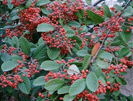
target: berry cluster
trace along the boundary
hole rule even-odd
[[[7,87],[8,86],[13,87],[11,88],[16,88],[18,83],[20,82],[24,82],[23,81],[20,76],[16,74],[16,75],[11,74],[7,74],[6,71],[4,74],[0,76],[1,83],[0,84],[2,87],[3,88]]]

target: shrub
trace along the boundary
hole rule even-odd
[[[127,73],[125,69],[133,67],[133,61],[131,61],[133,53],[133,42],[128,42],[131,38],[133,26],[133,15],[132,17],[133,4],[132,0],[129,0],[123,7],[119,6],[112,7],[110,8],[105,4],[100,7],[94,7],[89,6],[85,8],[81,0],[33,0],[0,0],[0,19],[1,27],[0,31],[1,35],[0,57],[1,61],[0,76],[0,83],[2,100],[24,100],[28,101],[32,100],[43,101],[57,101],[61,100],[66,101],[103,101],[107,100],[108,101],[112,99],[117,101],[124,99],[132,100],[132,97],[126,97],[119,93],[121,85],[125,85],[127,84],[123,76]]]

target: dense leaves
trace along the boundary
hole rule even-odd
[[[132,97],[126,97],[121,94],[121,85],[126,85],[127,83],[123,76],[127,74],[127,68],[132,68],[133,64],[132,60],[133,50],[133,42],[131,42],[133,23],[132,14],[133,8],[131,0],[125,0],[124,4],[120,6],[115,4],[114,7],[109,7],[103,2],[100,8],[97,4],[104,0],[101,0],[93,4],[90,4],[94,1],[88,0],[83,1],[79,0],[11,0],[0,0],[0,61],[1,68],[0,69],[0,88],[1,90],[0,95],[2,101],[12,101],[19,100],[34,101],[32,100],[41,101],[107,101],[116,101],[118,100],[123,101],[130,100],[132,101]],[[85,1],[88,5],[84,4]],[[121,2],[124,0],[119,0]],[[128,2],[129,4],[125,4]]]

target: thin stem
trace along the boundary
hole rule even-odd
[[[95,6],[96,6],[103,1],[106,1],[104,0],[101,0],[97,1],[97,2],[92,5]]]
[[[107,33],[102,42],[102,43],[99,48],[96,54],[94,55],[96,56],[93,56],[88,66],[88,70],[89,70],[91,66],[97,57],[105,42],[109,33],[111,32],[110,28],[107,32]],[[132,0],[129,0],[125,6],[124,6],[122,11],[124,11],[128,5]],[[120,16],[116,16],[118,17],[115,19],[117,19],[116,23],[117,22]],[[123,13],[121,11],[121,14],[120,15]],[[113,23],[112,26],[114,25]]]

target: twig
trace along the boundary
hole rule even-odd
[[[95,6],[96,6],[103,1],[106,1],[104,0],[101,0],[97,1],[97,2],[92,5]]]
[[[109,29],[107,32],[107,33],[102,42],[102,43],[99,48],[96,54],[95,53],[95,57],[94,55],[90,62],[88,66],[88,70],[89,70],[93,62],[94,62],[98,55],[104,44],[107,38],[107,37],[111,30]],[[128,5],[132,0],[129,0],[125,6],[123,8],[123,10],[121,11],[124,11]],[[117,19],[116,23],[121,15],[123,13],[121,12],[120,16],[117,16],[116,20]]]

